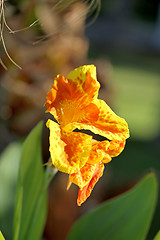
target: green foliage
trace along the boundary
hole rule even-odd
[[[6,238],[7,239],[12,239],[12,225],[13,221],[14,203],[16,188],[17,176],[20,159],[22,144],[20,143],[12,143],[7,147],[1,155],[0,158],[0,227]]]
[[[46,218],[47,204],[47,188],[46,179],[48,183],[48,178],[45,176],[43,168],[41,152],[41,143],[42,121],[34,128],[25,141],[23,146],[20,165],[18,178],[17,185],[16,199],[14,221],[14,227],[13,229],[14,233],[13,240],[25,240],[30,239],[39,240],[42,234]]]
[[[117,159],[113,159],[112,163],[107,166],[106,171],[107,169],[107,174],[109,173],[111,177],[110,178],[106,184],[107,191],[115,191],[120,188],[125,188],[132,183],[141,176],[145,174],[149,169],[153,169],[156,173],[157,179],[160,186],[160,163],[159,158],[160,154],[160,150],[158,147],[158,143],[149,141],[144,142],[140,141],[134,141],[130,139],[127,143],[125,150],[123,152]],[[156,211],[152,222],[152,226],[151,226],[149,235],[147,240],[152,240],[156,233],[159,229],[160,223],[159,219],[160,213],[160,197],[158,200]]]
[[[135,187],[126,193],[107,202],[103,204],[99,207],[93,211],[87,214],[75,223],[75,224],[71,230],[67,239],[68,240],[76,239],[77,240],[83,239],[102,240],[108,239],[113,240],[125,239],[136,240],[141,240],[145,238],[149,228],[155,207],[157,198],[157,189],[158,191],[157,181],[154,174],[150,173],[143,178]]]
[[[155,240],[160,240],[160,232],[159,230],[157,234],[154,239]]]
[[[0,233],[0,240],[5,240],[3,236],[1,230]]]

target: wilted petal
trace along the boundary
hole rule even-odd
[[[87,135],[82,133],[68,133],[64,132],[58,124],[53,121],[49,119],[46,124],[47,126],[50,130],[50,152],[53,165],[60,171],[70,174],[79,171],[79,169],[83,167],[87,161],[90,154],[91,146],[91,142],[92,136]]]
[[[77,205],[80,206],[90,195],[93,189],[93,188],[99,179],[103,174],[104,166],[104,164],[100,163],[94,165],[95,167],[94,172],[92,172],[92,176],[89,182],[84,187],[79,189],[79,191],[77,201]]]

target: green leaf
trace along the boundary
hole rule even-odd
[[[3,237],[1,230],[0,232],[0,240],[5,240],[4,235]]]
[[[157,234],[154,239],[155,240],[160,240],[160,232],[159,230]]]
[[[41,152],[41,142],[42,122],[40,122],[32,131],[27,138],[24,144],[22,151],[19,173],[17,184],[16,200],[15,209],[14,221],[14,225],[13,232],[14,230],[13,239],[16,240],[31,240],[29,239],[39,240],[42,234],[46,218],[47,204],[47,190],[46,177],[44,173]]]
[[[72,240],[74,239],[79,240],[83,239],[84,240],[92,239],[93,240],[107,240],[105,239],[114,240],[126,239],[133,240],[140,240],[144,239],[148,231],[156,204],[158,187],[156,179],[154,173],[149,173],[132,189],[126,193],[119,196],[106,202],[91,212],[87,214],[76,222],[72,228],[67,239],[68,240]]]
[[[12,227],[13,221],[14,207],[14,203],[16,188],[17,177],[19,165],[22,146],[22,144],[18,142],[17,143],[13,143],[7,146],[6,148],[0,156],[0,226],[2,231],[7,239],[12,239],[12,231],[13,225]]]

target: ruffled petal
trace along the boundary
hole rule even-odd
[[[57,76],[52,87],[50,91],[47,95],[47,100],[45,104],[47,107],[47,111],[51,113],[57,120],[61,125],[63,127],[72,122],[76,122],[85,117],[94,120],[97,116],[98,110],[95,104],[92,104],[93,99],[97,98],[98,92],[100,85],[96,78],[96,67],[92,65],[86,65],[88,66],[83,66],[76,69],[71,72],[67,77],[67,79],[60,75]]]
[[[96,115],[93,122],[92,119],[86,118],[85,117],[80,119],[65,126],[65,131],[71,131],[76,128],[81,129],[86,129],[91,131],[96,134],[98,134],[107,138],[110,140],[115,140],[122,141],[128,138],[129,136],[129,132],[128,125],[124,119],[116,115],[110,108],[103,100],[95,99],[92,104],[96,106],[97,108],[97,112],[96,110],[97,118]]]
[[[129,131],[128,126],[125,120],[116,115],[104,101],[97,99],[100,85],[96,78],[96,68],[92,65],[85,65],[72,71],[66,78],[60,75],[55,78],[54,84],[47,96],[47,100],[45,104],[47,107],[47,112],[50,112],[57,120],[60,125],[50,120],[49,119],[46,125],[50,130],[50,150],[52,162],[57,169],[63,172],[70,174],[68,188],[71,182],[72,182],[79,186],[79,192],[77,202],[79,206],[89,197],[94,186],[103,173],[104,167],[104,163],[110,162],[112,158],[120,154],[123,150],[125,145],[125,141],[129,136]],[[75,128],[89,130],[96,134],[103,136],[112,141],[107,140],[100,142],[93,140],[92,137],[83,133],[72,132]]]
[[[53,165],[60,171],[70,174],[71,174],[78,171],[84,166],[87,161],[90,154],[91,146],[91,142],[92,136],[87,135],[82,133],[67,133],[61,129],[61,128],[58,124],[53,121],[49,119],[46,124],[47,126],[50,130],[50,152]]]
[[[111,157],[115,157],[119,155],[123,150],[125,146],[126,141],[125,140],[123,141],[111,141],[109,146],[107,150],[107,152]]]
[[[90,152],[90,155],[88,159],[87,163],[92,164],[96,164],[103,160],[104,157],[106,157],[106,153],[110,144],[110,142],[106,140],[107,141],[100,141],[102,142],[98,141],[92,140],[92,148]],[[112,159],[110,158],[109,158],[108,162]]]
[[[69,176],[69,183],[71,182],[82,188],[90,181],[94,173],[96,168],[97,168],[97,164],[99,164],[103,162],[107,163],[111,161],[111,158],[108,153],[109,151],[110,142],[108,141],[104,141],[100,142],[95,140],[92,140],[92,146],[89,157],[86,163],[78,172],[74,173]]]
[[[103,174],[104,169],[104,165],[103,163],[99,163],[94,165],[95,167],[94,171],[92,172],[92,176],[89,182],[83,187],[79,189],[77,201],[77,205],[80,206],[83,202],[87,201],[86,200],[90,195],[95,185],[99,179]]]
[[[120,141],[112,140],[109,145],[107,151],[105,151],[104,158],[102,160],[103,163],[108,163],[110,158],[110,161],[112,157],[115,157],[119,155],[123,150],[125,146],[126,141],[124,140],[125,141]]]
[[[67,79],[69,79],[73,82],[74,82],[78,84],[78,88],[82,90],[80,91],[83,91],[83,93],[87,93],[89,98],[91,99],[93,98],[97,98],[98,94],[98,93],[100,86],[99,82],[97,80],[96,71],[96,67],[93,65],[86,65],[79,67],[75,69],[71,72],[68,74]]]
[[[82,188],[87,184],[88,184],[92,177],[94,173],[96,168],[96,164],[92,165],[93,164],[86,163],[78,172],[74,173],[69,176],[69,182],[71,182],[75,184],[80,188]]]

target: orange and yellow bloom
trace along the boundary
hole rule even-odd
[[[80,206],[89,196],[95,184],[103,174],[104,168],[104,164],[110,162],[112,158],[120,154],[124,149],[126,140],[129,136],[128,126],[125,120],[116,115],[103,100],[98,99],[98,93],[100,85],[96,77],[96,67],[93,65],[85,65],[72,71],[66,78],[60,75],[55,78],[54,84],[47,95],[47,100],[45,104],[47,108],[47,112],[50,112],[58,122],[58,124],[55,122],[49,119],[46,124],[50,131],[50,151],[52,163],[58,170],[69,174],[69,183],[75,183],[79,188],[77,203]],[[84,133],[72,131],[76,129],[84,129],[100,135],[107,139],[104,141],[97,141],[93,139],[93,137]]]

